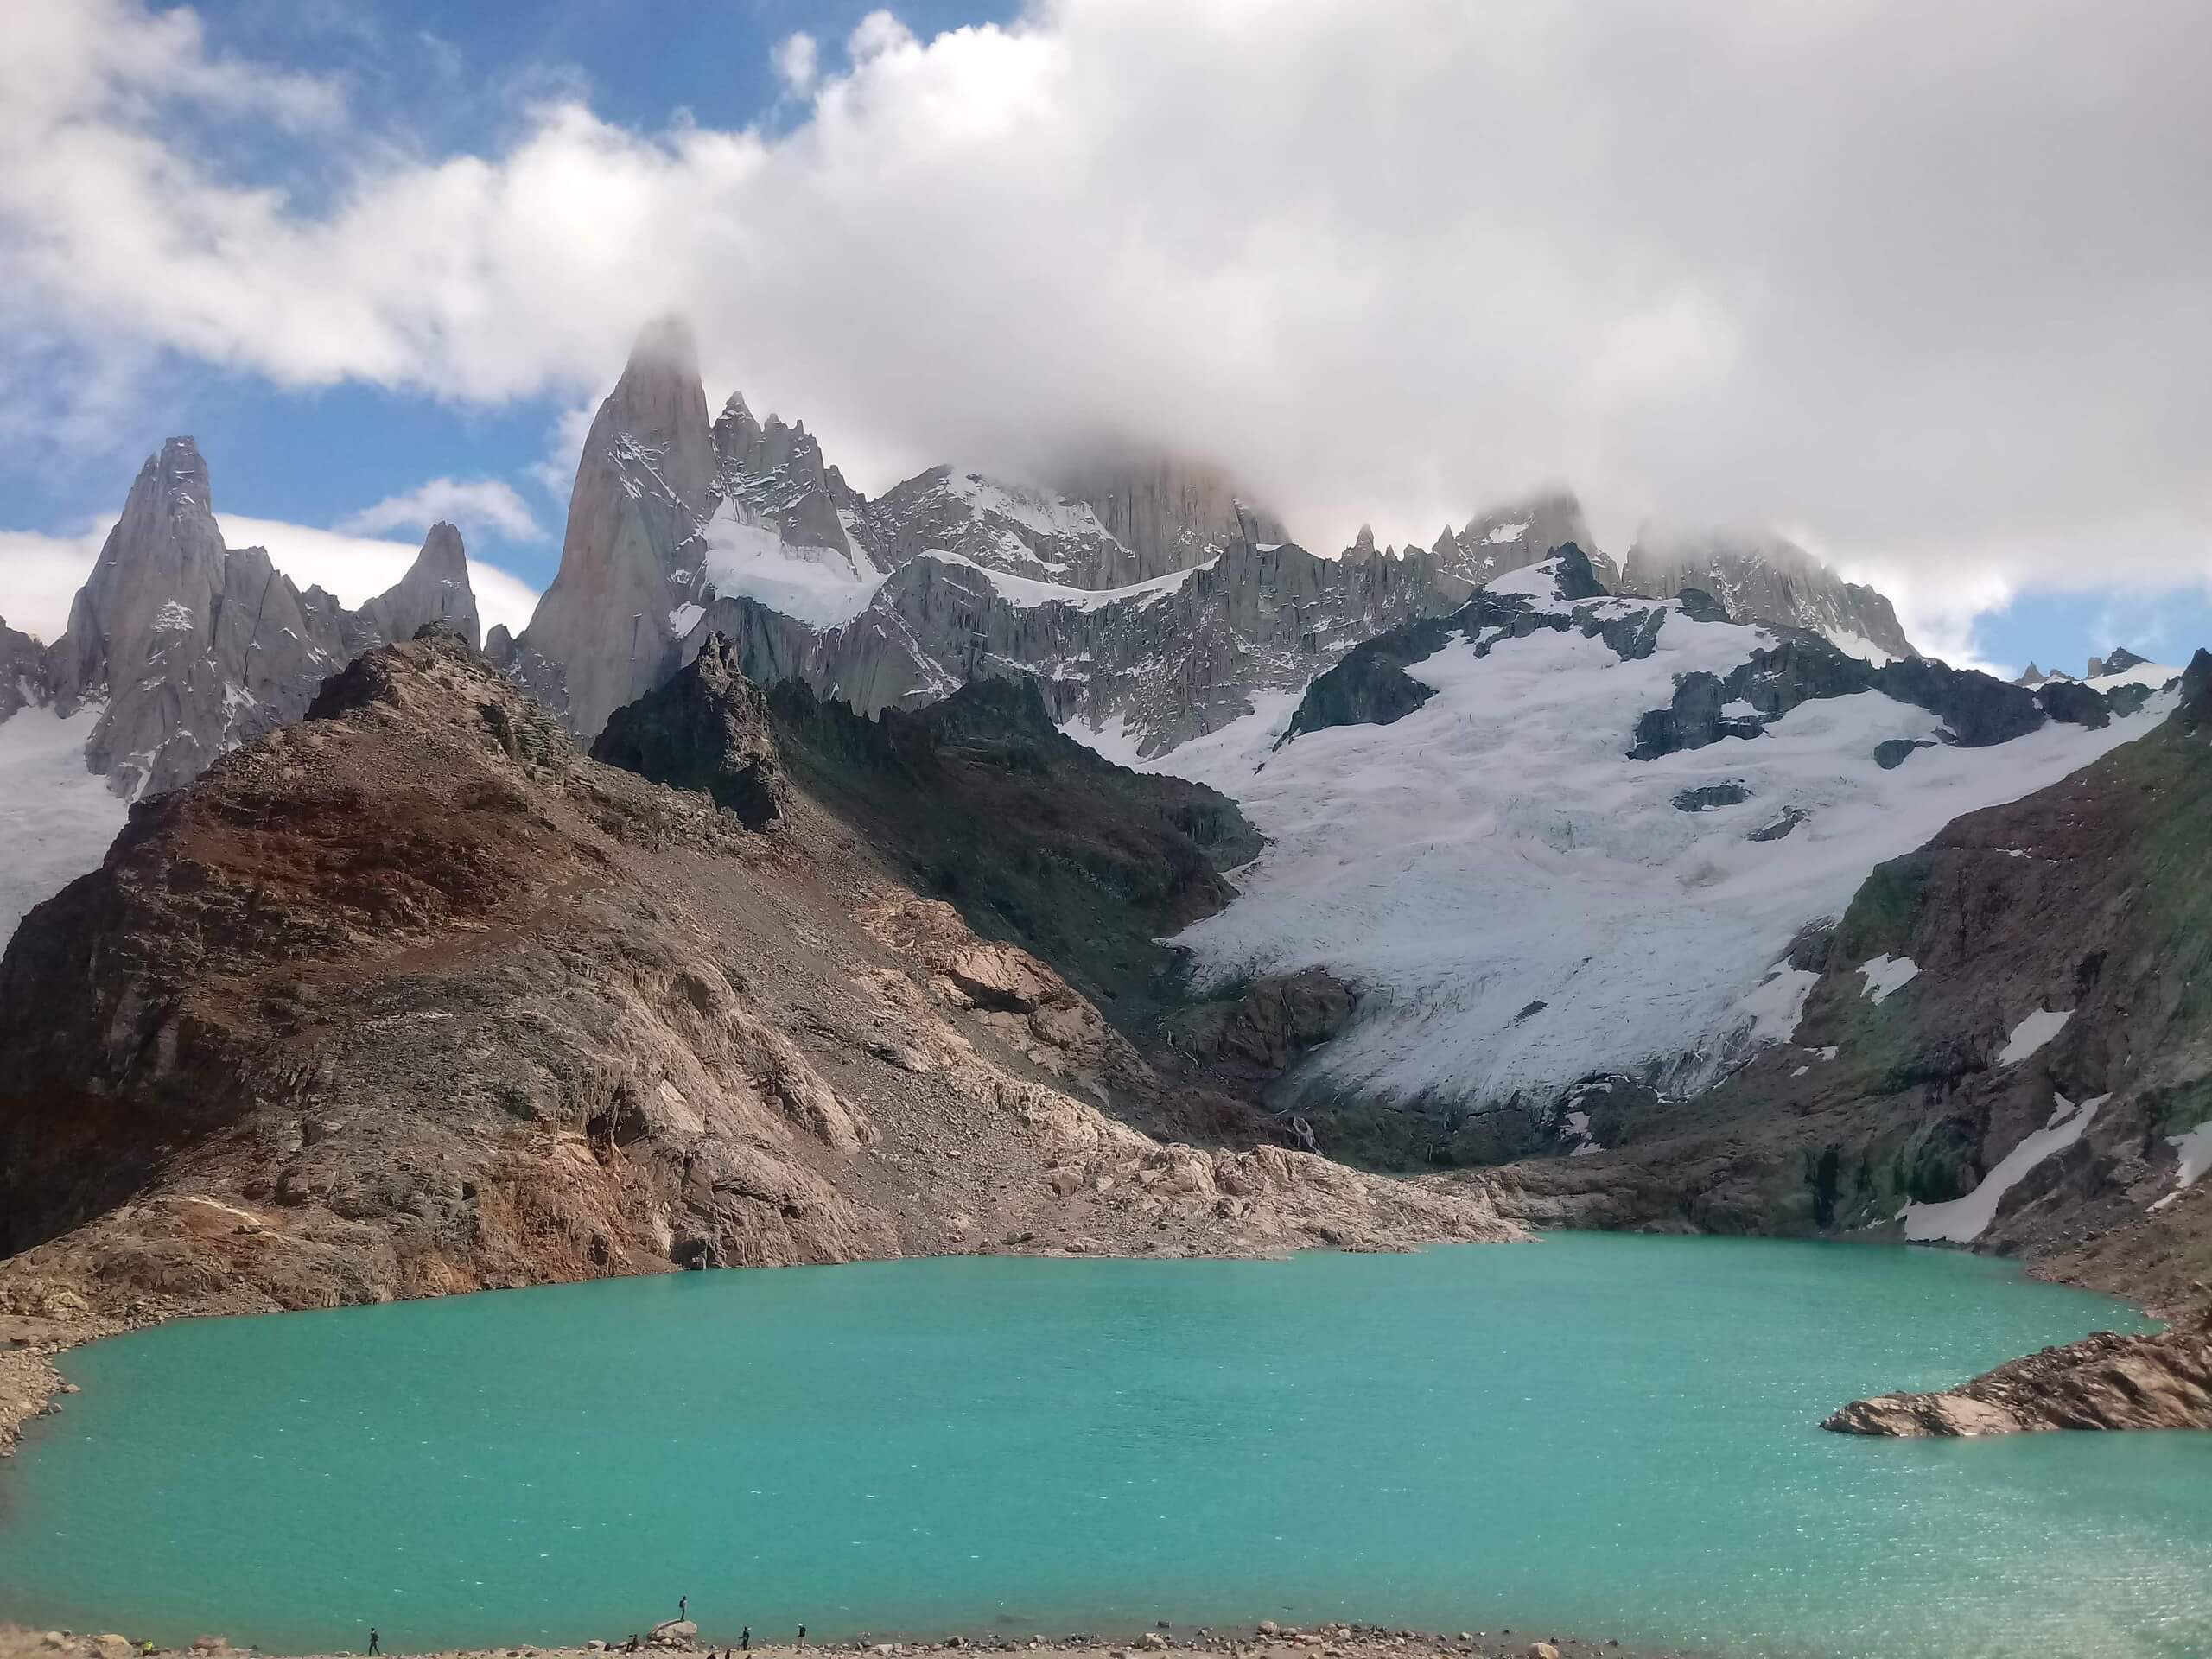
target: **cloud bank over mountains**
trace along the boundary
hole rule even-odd
[[[4,436],[96,431],[149,365],[178,359],[297,387],[358,381],[465,404],[599,395],[642,315],[672,307],[697,321],[709,385],[804,416],[864,487],[942,458],[1020,472],[1100,440],[1160,442],[1224,461],[1322,547],[1371,519],[1383,540],[1427,539],[1478,504],[1553,479],[1573,482],[1612,547],[1647,519],[1776,523],[1897,595],[1923,635],[2019,588],[2173,587],[2212,578],[2212,128],[2201,111],[2212,10],[2142,0],[1948,9],[1863,0],[1803,7],[1419,0],[1378,9],[1310,0],[1049,0],[1016,22],[921,39],[880,12],[841,42],[785,41],[775,124],[719,131],[677,113],[658,131],[612,125],[569,81],[483,154],[432,153],[330,79],[229,55],[188,12],[82,0],[10,17],[0,81],[0,372],[12,388]]]

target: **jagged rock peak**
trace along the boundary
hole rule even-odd
[[[1623,590],[1648,597],[1675,598],[1683,588],[1697,588],[1715,597],[1738,621],[1814,632],[1854,655],[1876,662],[1917,656],[1887,598],[1871,587],[1846,582],[1810,552],[1775,534],[1725,532],[1641,537],[1630,550],[1621,584]]]
[[[416,557],[397,584],[365,602],[344,628],[346,644],[351,651],[412,639],[421,629],[434,625],[446,626],[475,649],[482,635],[461,535],[452,523],[441,521],[432,525]]]
[[[105,699],[84,747],[86,766],[119,796],[157,795],[194,779],[222,753],[301,715],[322,678],[360,651],[410,635],[435,621],[475,639],[478,621],[463,547],[452,524],[435,525],[401,582],[352,613],[318,587],[302,592],[260,548],[227,549],[213,513],[209,467],[190,436],[171,437],[141,467],[91,574],[73,600],[67,632],[44,656],[43,675],[12,675],[11,684],[66,714],[88,700]],[[0,639],[0,659],[22,657],[16,639]]]
[[[594,416],[578,464],[558,569],[517,648],[517,670],[530,664],[531,690],[560,705],[573,731],[587,740],[597,734],[609,714],[664,677],[677,664],[674,611],[686,598],[703,522],[711,507],[717,481],[717,455],[690,329],[678,318],[661,318],[645,326],[620,379]]]
[[[1475,515],[1456,535],[1447,524],[1433,550],[1440,574],[1459,598],[1496,576],[1544,561],[1558,549],[1571,543],[1584,550],[1599,582],[1608,588],[1618,584],[1619,572],[1610,557],[1597,550],[1578,499],[1565,488],[1554,485],[1489,507]]]
[[[719,632],[709,633],[697,655],[664,684],[613,713],[591,747],[592,758],[661,784],[704,791],[753,830],[766,830],[779,816],[789,791],[765,696],[741,671],[737,650]]]
[[[54,700],[66,709],[105,694],[111,685],[137,688],[143,679],[149,651],[174,647],[180,637],[205,638],[213,596],[222,586],[226,548],[213,515],[208,468],[191,436],[175,436],[142,465],[90,576],[73,601],[68,626],[54,653]]]
[[[1127,569],[1110,571],[1099,585],[1117,585],[1162,575],[1204,563],[1228,546],[1281,543],[1293,539],[1276,516],[1238,491],[1227,470],[1212,463],[1159,452],[1096,457],[1066,468],[1058,487],[1065,495],[1089,507],[1106,531],[1130,552]]]
[[[2212,724],[2212,652],[2199,647],[2183,673],[2180,684],[2181,699],[2174,717],[2185,727],[2193,729]]]
[[[1346,556],[1363,559],[1376,556],[1376,546],[1372,524],[1363,523],[1360,527]]]
[[[2041,670],[2034,660],[2031,659],[2023,672],[2014,683],[2025,686],[2032,687],[2045,683],[2050,677]]]

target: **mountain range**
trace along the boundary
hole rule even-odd
[[[404,581],[353,613],[222,541],[197,448],[173,439],[143,468],[58,642],[0,630],[0,768],[22,830],[0,978],[0,1036],[23,1061],[0,1087],[0,1295],[92,1305],[291,1306],[674,1265],[832,1259],[927,1249],[1211,1249],[1511,1236],[1530,1224],[1873,1234],[2006,1249],[2101,1287],[2179,1306],[2212,1267],[2212,1037],[2196,993],[2211,658],[2170,669],[2126,653],[2012,683],[1917,653],[1885,599],[1773,536],[1646,537],[1615,563],[1564,490],[1482,510],[1429,547],[1311,553],[1215,466],[1130,450],[1040,483],[938,465],[872,499],[849,486],[812,434],[732,396],[712,419],[688,330],[649,327],[584,442],[557,574],[525,630],[479,639],[459,535],[437,525]]]

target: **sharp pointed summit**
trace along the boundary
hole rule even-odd
[[[432,525],[416,557],[398,583],[363,604],[346,630],[349,647],[356,652],[371,645],[410,639],[423,626],[439,623],[464,637],[474,648],[480,644],[480,619],[467,573],[464,543],[456,525],[442,520]]]
[[[558,571],[516,649],[534,691],[562,710],[573,729],[587,739],[595,736],[612,712],[659,683],[677,664],[675,609],[684,602],[716,479],[715,449],[690,328],[679,320],[663,317],[641,330],[623,373],[595,415],[578,462]]]
[[[74,598],[65,634],[43,653],[43,673],[16,677],[33,694],[13,698],[1,718],[38,702],[64,718],[91,704],[99,712],[82,745],[87,767],[125,798],[162,792],[191,780],[226,749],[302,714],[321,680],[364,648],[409,637],[426,622],[443,621],[475,641],[478,617],[461,538],[452,524],[435,525],[403,581],[351,613],[320,588],[301,591],[260,548],[227,549],[213,512],[209,467],[190,436],[170,437],[142,467],[89,576]],[[14,658],[26,657],[25,635],[0,645]]]

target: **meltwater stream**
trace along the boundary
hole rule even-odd
[[[1557,1235],[1539,1244],[1245,1262],[957,1259],[628,1281],[324,1313],[181,1324],[81,1350],[65,1366],[82,1389],[0,1473],[0,1618],[181,1641],[207,1630],[280,1650],[360,1647],[374,1622],[388,1650],[623,1637],[689,1603],[706,1639],[790,1635],[1128,1632],[1151,1623],[1343,1618],[1446,1630],[1548,1630],[1784,1656],[2212,1653],[2212,1434],[2045,1435],[1985,1442],[1881,1442],[1821,1433],[1818,1417],[1857,1394],[1952,1382],[2007,1357],[2099,1327],[2143,1328],[2126,1307],[1964,1255],[1830,1244]]]

